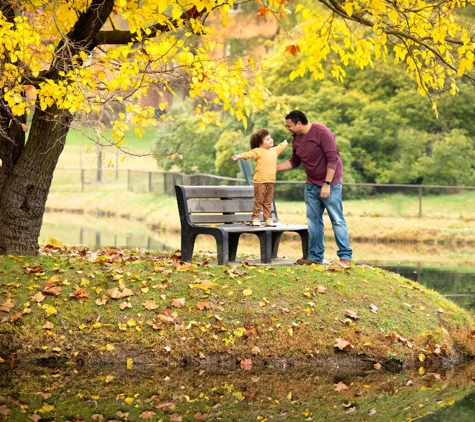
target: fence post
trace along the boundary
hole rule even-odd
[[[423,217],[422,216],[422,185],[419,185],[419,218]]]
[[[152,174],[151,170],[148,174],[148,191],[149,193],[152,192]]]
[[[83,168],[81,168],[81,192],[84,192],[85,176],[85,169]]]
[[[127,190],[130,191],[131,191],[131,171],[129,168],[127,171]]]

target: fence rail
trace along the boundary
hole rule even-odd
[[[58,167],[55,171],[55,175],[62,174],[53,181],[52,189],[56,190],[79,191],[83,192],[87,190],[125,190],[140,193],[154,193],[163,195],[174,196],[175,192],[174,186],[178,184],[189,185],[219,185],[223,184],[232,186],[247,185],[250,181],[249,177],[243,178],[236,178],[224,177],[208,174],[185,174],[177,172],[166,172],[125,169],[103,170],[99,179],[97,169],[91,168],[70,168]],[[352,199],[361,197],[365,195],[373,195],[402,192],[417,195],[419,208],[418,215],[421,218],[424,192],[431,193],[442,190],[448,193],[469,190],[475,190],[475,186],[424,185],[402,184],[352,183],[344,183],[345,187],[352,188],[344,190],[344,199]],[[301,200],[304,181],[276,181],[276,192],[283,200]]]

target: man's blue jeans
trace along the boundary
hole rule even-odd
[[[339,249],[337,253],[340,260],[352,260],[352,250],[349,244],[349,237],[346,222],[343,215],[342,194],[342,184],[331,186],[330,191],[330,196],[326,198],[320,197],[322,187],[316,185],[306,184],[304,195],[307,213],[307,221],[310,241],[308,258],[317,263],[322,263],[324,258],[324,229],[323,214],[326,209],[332,224],[336,242]]]

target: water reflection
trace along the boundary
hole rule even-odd
[[[0,373],[0,412],[14,421],[39,420],[35,415],[41,415],[42,420],[91,420],[234,421],[290,421],[360,421],[364,420],[395,421],[410,420],[435,412],[444,416],[444,421],[461,421],[469,410],[470,402],[467,395],[474,389],[472,378],[474,363],[458,370],[428,371],[422,375],[417,371],[403,371],[396,373],[376,371],[339,370],[335,367],[331,372],[316,368],[276,370],[268,368],[246,370],[226,368],[167,368],[152,366],[134,367],[133,372],[114,367],[89,368],[83,367],[22,367]],[[453,409],[458,409],[455,418]]]

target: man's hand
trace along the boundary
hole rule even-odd
[[[322,198],[326,198],[330,196],[330,185],[324,184],[321,189],[321,191],[320,195]]]

